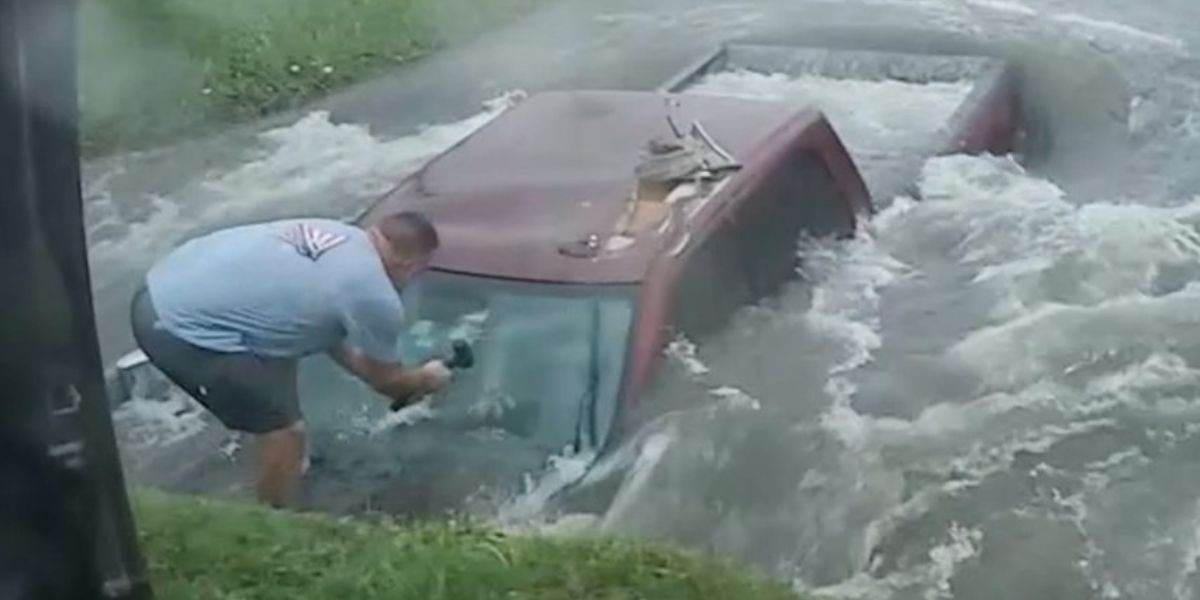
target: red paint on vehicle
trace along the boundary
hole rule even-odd
[[[678,105],[667,110],[665,94],[642,92],[588,92],[547,92],[526,99],[400,183],[371,208],[362,220],[366,223],[386,213],[403,209],[424,210],[437,225],[444,242],[432,267],[446,271],[521,280],[572,283],[637,283],[645,277],[649,266],[668,241],[648,234],[626,251],[595,259],[572,258],[559,253],[559,246],[595,234],[611,233],[634,186],[634,169],[645,146],[652,137],[669,135],[668,114],[684,127],[697,120],[746,167],[734,177],[752,177],[774,153],[786,150],[788,137],[805,132],[815,117],[784,104],[699,96],[668,96]],[[837,168],[846,173],[854,169],[847,156]],[[817,134],[827,144],[836,139],[831,130]]]

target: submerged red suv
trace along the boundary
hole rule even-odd
[[[473,424],[498,426],[549,451],[602,449],[639,401],[667,342],[679,334],[697,337],[721,327],[734,310],[776,291],[795,273],[797,239],[806,232],[815,236],[850,235],[869,206],[865,185],[832,128],[820,113],[768,102],[636,92],[553,92],[529,97],[406,179],[358,219],[365,224],[392,211],[411,209],[426,212],[438,226],[444,241],[430,272],[407,294],[412,326],[405,344],[415,361],[461,337],[473,344],[477,364],[462,373],[439,406],[442,412],[461,409],[479,417]]]

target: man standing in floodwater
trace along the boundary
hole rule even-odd
[[[257,435],[257,494],[260,501],[279,508],[288,504],[302,474],[306,442],[297,389],[297,363],[301,357],[326,352],[347,370],[390,399],[412,399],[439,390],[450,380],[450,371],[438,360],[413,369],[400,364],[399,341],[405,315],[398,290],[427,267],[439,244],[436,228],[420,213],[400,212],[364,229],[334,220],[312,219],[285,220],[228,228],[187,242],[153,266],[133,300],[131,319],[136,340],[151,362],[231,429]]]

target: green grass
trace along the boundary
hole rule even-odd
[[[90,0],[80,4],[80,87],[82,143],[87,155],[148,145],[303,104],[333,90],[469,37],[530,10],[542,0]]]
[[[729,564],[661,547],[617,540],[559,540],[509,535],[471,524],[432,522],[402,525],[394,522],[372,522],[262,510],[257,507],[151,493],[139,493],[134,503],[156,596],[175,600],[224,599],[303,600],[314,599],[393,600],[576,599],[737,600],[798,599],[786,590]]]

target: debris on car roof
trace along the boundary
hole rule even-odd
[[[670,221],[650,215],[643,221],[636,208],[649,194],[638,178],[685,178],[660,194],[660,200],[687,203],[684,219],[700,217],[692,197],[701,199],[738,174],[741,163],[780,152],[789,139],[781,131],[797,132],[820,119],[820,114],[773,102],[626,91],[539,92],[520,102],[392,189],[362,217],[366,220],[399,209],[422,210],[437,223],[444,242],[433,266],[444,271],[538,281],[590,283],[632,283],[641,281],[654,258],[679,241]],[[674,123],[689,123],[685,134]]]
[[[614,231],[609,234],[602,245],[595,243],[589,246],[590,252],[568,254],[575,256],[596,256],[601,249],[605,252],[619,252],[627,249],[637,242],[637,238],[647,232],[663,233],[671,225],[670,221],[677,213],[677,207],[710,195],[714,189],[714,183],[722,179],[728,174],[741,168],[740,164],[709,135],[697,120],[685,135],[668,114],[666,118],[672,130],[671,137],[659,136],[650,138],[640,156],[640,161],[634,168],[632,190]]]

